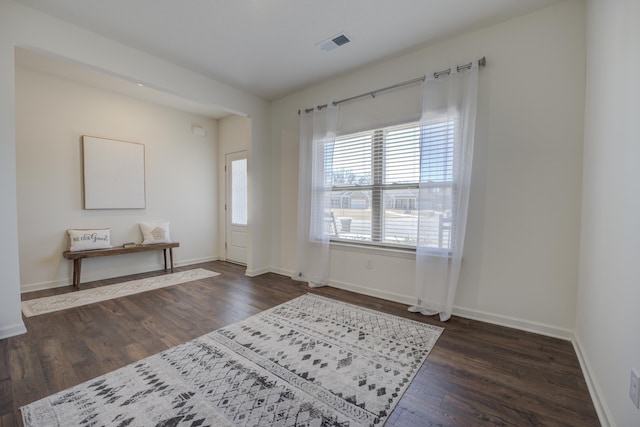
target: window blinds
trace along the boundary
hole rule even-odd
[[[445,217],[451,198],[453,159],[453,124],[449,121],[442,121],[422,126],[417,122],[347,135],[337,138],[332,150],[333,190],[328,223],[333,239],[371,244],[410,247],[416,246],[418,232],[418,209],[426,209],[428,220],[423,220],[422,230],[427,230],[429,246],[440,249],[448,249],[450,223],[439,218]],[[418,189],[421,183],[430,187],[428,195],[419,200]]]

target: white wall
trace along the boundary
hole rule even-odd
[[[256,97],[158,58],[50,17],[11,0],[1,0],[0,5],[0,197],[2,201],[0,209],[0,233],[3,237],[3,244],[0,250],[0,270],[2,274],[0,285],[0,339],[25,331],[20,312],[20,286],[16,184],[15,93],[14,50],[16,46],[52,54],[129,80],[142,82],[148,87],[164,91],[189,100],[212,106],[220,106],[229,111],[251,117],[252,131],[249,152],[254,154],[249,185],[250,209],[259,212],[251,226],[254,232],[249,241],[249,266],[256,271],[267,269],[269,260],[271,198],[267,196],[270,179],[270,157],[268,152],[269,120],[269,104]]]
[[[329,99],[340,99],[414,78],[486,55],[489,66],[480,70],[478,115],[472,191],[462,276],[457,295],[455,313],[569,338],[574,328],[577,283],[584,97],[585,31],[585,6],[582,1],[570,0],[539,11],[424,48],[308,89],[272,103],[273,170],[278,172],[272,194],[279,201],[274,208],[274,237],[280,241],[273,245],[272,262],[276,271],[289,274],[294,268],[297,185],[298,127],[297,109],[325,103]],[[411,302],[414,286],[414,263],[413,258],[333,247],[332,252],[332,282],[339,286],[399,301]],[[390,112],[403,107],[395,100],[382,105]],[[419,107],[415,97],[407,96],[407,102],[413,102],[416,114]],[[367,258],[373,261],[373,270],[364,269]]]
[[[65,231],[70,228],[111,228],[112,245],[118,245],[128,241],[142,242],[137,224],[143,222],[170,221],[173,240],[181,243],[181,247],[174,250],[174,258],[177,265],[218,259],[217,147],[217,120],[159,106],[56,77],[18,68],[16,72],[16,117],[18,216],[21,285],[23,291],[70,284],[71,262],[62,258],[61,253],[69,247]],[[145,144],[146,209],[120,210],[82,210],[82,177],[81,138],[84,134]],[[124,257],[108,257],[86,261],[81,280],[86,281],[159,269],[162,265],[161,252],[147,252]],[[206,138],[191,133],[191,125],[199,125],[207,131]]]
[[[16,162],[14,92],[14,46],[12,37],[3,12],[3,3],[0,4],[0,180],[0,233],[3,237],[3,243],[0,247],[0,309],[0,339],[25,332],[25,327],[21,317],[20,300],[20,286],[17,215]]]
[[[640,117],[640,84],[637,76],[640,65],[640,28],[637,24],[640,17],[640,3],[635,0],[595,0],[588,3],[587,48],[587,65],[582,222],[580,253],[579,288],[576,335],[579,348],[591,375],[592,386],[597,390],[596,404],[610,425],[627,426],[640,426],[640,412],[628,398],[630,371],[633,366],[640,374],[640,342],[638,330],[640,323],[640,269],[638,244],[640,238],[640,129],[637,124]]]

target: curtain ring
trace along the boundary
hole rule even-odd
[[[437,72],[434,73],[434,78],[438,78],[442,75],[449,75],[451,72],[451,68],[448,69],[443,71]]]

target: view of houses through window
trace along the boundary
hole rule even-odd
[[[454,155],[454,123],[450,119],[428,124],[412,123],[341,136],[337,138],[332,148],[325,152],[325,168],[332,183],[331,205],[326,214],[326,227],[333,240],[389,246],[416,247],[418,236],[418,217],[421,222],[421,246],[442,250],[450,250],[453,225],[451,215],[451,209],[455,187],[453,180]],[[421,178],[423,191],[418,192]]]

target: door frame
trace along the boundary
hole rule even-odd
[[[248,173],[248,153],[246,149],[232,152],[225,153],[224,172],[225,170],[225,185],[224,208],[225,225],[224,242],[224,255],[225,261],[247,266],[246,260],[243,262],[239,260],[235,260],[229,259],[229,247],[232,229],[233,226],[231,218],[231,201],[232,191],[231,186],[232,182],[231,175],[231,162],[235,160],[246,159],[247,161],[247,175]],[[248,235],[248,217],[247,219],[246,232]]]

